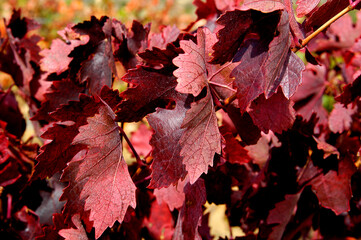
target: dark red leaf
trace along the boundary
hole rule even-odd
[[[11,92],[10,88],[7,92],[4,92],[0,90],[0,120],[5,122],[7,123],[6,128],[7,131],[15,136],[20,139],[23,134],[25,130],[26,124],[25,126],[25,121],[19,108],[17,100],[15,99],[15,95]]]
[[[312,190],[314,191],[318,198],[320,203],[323,207],[328,208],[338,214],[349,211],[350,207],[349,202],[352,196],[351,191],[351,176],[355,173],[356,169],[354,164],[349,157],[345,157],[339,161],[338,171],[330,170],[327,174],[323,175],[323,174],[313,180],[311,183]]]
[[[272,224],[278,224],[272,228],[272,231],[268,237],[268,239],[281,239],[286,227],[292,216],[297,205],[300,195],[300,193],[297,194],[292,194],[285,195],[285,199],[283,201],[279,202],[275,205],[275,208],[271,210],[267,218],[267,224],[271,225]]]
[[[25,36],[28,32],[39,28],[40,26],[39,24],[32,19],[26,18],[27,17],[21,18],[21,9],[17,10],[13,9],[13,12],[10,20],[7,24],[7,28],[9,28],[10,29],[13,36],[20,39],[25,37]]]
[[[312,29],[310,28],[316,29],[318,28],[338,13],[349,5],[349,1],[347,0],[331,0],[329,1],[328,1],[316,10],[312,12],[311,16],[306,20],[306,24],[305,24],[308,29]]]
[[[249,113],[252,118],[254,122],[263,132],[268,133],[269,129],[276,133],[282,133],[282,131],[285,131],[290,128],[295,120],[295,111],[293,108],[293,103],[289,100],[285,98],[282,92],[278,90],[278,92],[273,95],[268,99],[265,99],[263,94],[254,101],[252,102]]]
[[[231,132],[227,131],[225,127],[221,127],[220,130],[226,142],[226,144],[224,148],[224,152],[226,153],[226,157],[229,162],[233,164],[241,164],[248,163],[251,159],[248,154],[248,151],[240,144],[238,140],[235,139]]]
[[[167,187],[172,184],[176,184],[180,178],[184,178],[186,174],[185,167],[183,163],[183,158],[180,154],[182,147],[179,142],[186,129],[181,128],[182,123],[186,114],[187,109],[185,105],[186,95],[174,93],[176,104],[175,108],[171,110],[158,108],[156,112],[151,114],[147,118],[150,125],[154,130],[154,133],[150,142],[153,148],[152,153],[153,159],[151,181],[149,187],[156,188]]]
[[[211,63],[218,64],[223,64],[228,61],[232,60],[253,22],[251,18],[251,11],[244,11],[234,10],[236,11],[227,12],[220,17],[217,21],[217,23],[224,26],[222,29],[217,32],[218,42],[214,44],[213,48],[214,52],[212,56],[213,56]]]
[[[263,91],[267,99],[275,92],[279,85],[281,85],[284,92],[288,98],[293,95],[300,81],[303,64],[301,60],[289,50],[290,42],[289,33],[288,16],[286,12],[283,12],[278,28],[280,34],[272,40],[268,47],[269,49],[263,43],[256,40],[248,40],[238,53],[236,55],[234,61],[241,62],[232,72],[231,77],[235,78],[234,84],[237,89],[237,95],[239,102],[239,106],[242,112],[244,112],[249,103],[257,98]],[[256,64],[260,68],[253,68]]]
[[[92,56],[87,61],[83,62],[80,71],[80,78],[82,83],[86,81],[87,83],[87,88],[90,94],[99,95],[101,90],[104,85],[111,87],[113,74],[116,75],[115,65],[111,43],[109,39],[105,39],[100,42],[96,48]]]
[[[179,212],[178,219],[174,234],[172,239],[182,239],[187,240],[200,239],[200,234],[199,236],[198,228],[201,224],[202,212],[202,206],[206,201],[206,194],[205,187],[203,179],[199,179],[193,184],[187,183],[184,188],[185,197],[185,201],[180,211]]]
[[[218,8],[217,10],[215,0],[206,0],[206,2],[204,2],[200,0],[194,0],[193,3],[197,8],[196,10],[197,20],[203,19],[207,19],[207,20],[212,18],[215,16],[217,16]]]
[[[335,98],[338,101],[345,105],[347,105],[352,102],[357,98],[361,96],[361,74],[360,76],[356,78],[353,82],[345,86],[343,90],[343,93]]]
[[[69,79],[65,79],[61,81],[54,81],[48,90],[44,95],[45,100],[42,104],[35,116],[31,119],[36,120],[44,120],[50,122],[57,120],[51,117],[50,113],[54,111],[58,108],[63,104],[67,104],[69,100],[70,101],[79,100],[79,94],[84,91],[84,87],[79,86]]]
[[[172,100],[172,96],[177,83],[175,77],[165,74],[160,70],[156,70],[144,67],[138,66],[136,67],[138,68],[129,70],[127,74],[121,79],[133,85],[120,95],[124,99],[119,106],[119,111],[117,111],[117,120],[127,122],[140,120],[148,114],[155,111],[156,107],[166,106],[169,100]]]

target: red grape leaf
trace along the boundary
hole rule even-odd
[[[284,64],[283,69],[280,76],[281,80],[280,85],[285,96],[285,97],[289,99],[291,97],[295,94],[298,87],[302,82],[302,72],[304,71],[305,67],[305,66],[303,62],[296,54],[291,51],[290,51],[288,56]]]
[[[279,224],[273,227],[272,226],[272,231],[268,237],[268,239],[281,239],[285,229],[293,214],[300,196],[300,193],[296,194],[289,194],[285,196],[285,200],[284,200],[280,202],[276,203],[275,208],[271,210],[267,218],[267,224]]]
[[[318,28],[338,13],[349,5],[349,1],[347,0],[329,0],[320,7],[314,11],[312,13],[310,17],[305,21],[305,25],[307,29],[312,29],[310,28],[316,29]]]
[[[226,153],[226,158],[230,163],[235,164],[242,164],[247,163],[252,160],[251,159],[248,154],[248,150],[247,150],[242,146],[238,140],[236,140],[232,133],[229,131],[227,131],[226,127],[222,126],[220,129],[220,131],[225,140],[225,147],[223,148],[225,153]]]
[[[55,112],[51,114],[51,117],[61,122],[56,123],[52,126],[41,136],[42,138],[52,140],[41,147],[40,152],[36,159],[38,163],[35,168],[32,178],[34,180],[39,177],[39,178],[43,179],[51,176],[57,172],[65,168],[67,163],[81,150],[85,148],[85,146],[71,144],[73,140],[78,133],[78,128],[87,123],[86,120],[89,117],[94,116],[97,110],[92,100],[84,95],[81,95],[80,102],[76,103],[72,100],[70,105],[64,105]],[[69,123],[73,122],[74,124],[70,125]]]
[[[51,73],[55,73],[58,75],[67,70],[68,66],[72,59],[68,56],[73,50],[77,46],[85,44],[89,41],[89,37],[87,35],[79,37],[79,39],[67,40],[67,43],[59,39],[53,40],[50,49],[43,49],[40,53],[43,57],[40,62],[40,66],[42,70]]]
[[[183,161],[190,177],[190,182],[193,184],[203,172],[208,172],[208,165],[212,166],[214,154],[216,153],[220,154],[221,150],[221,136],[219,132],[214,106],[208,83],[211,79],[221,77],[222,70],[228,70],[229,65],[219,66],[214,66],[208,63],[211,57],[211,47],[216,41],[216,37],[206,28],[200,28],[197,32],[197,45],[192,41],[181,41],[180,44],[185,53],[180,55],[173,60],[174,64],[180,68],[173,72],[177,78],[178,84],[175,90],[185,93],[192,94],[197,97],[205,86],[207,91],[205,97],[196,102],[192,103],[190,108],[187,112],[182,124],[182,128],[186,128],[181,138],[180,141],[182,148],[180,155],[184,157]]]
[[[349,202],[352,196],[351,189],[351,177],[356,170],[356,168],[351,158],[346,156],[339,161],[338,171],[330,170],[327,174],[323,175],[323,174],[314,179],[311,183],[312,190],[314,191],[318,198],[320,203],[323,207],[328,208],[335,212],[336,214],[340,214],[344,212],[347,212],[350,208]]]
[[[272,95],[269,99],[265,99],[263,94],[254,101],[251,104],[249,113],[252,118],[254,122],[260,129],[266,133],[270,130],[277,133],[282,133],[282,131],[285,131],[292,126],[295,119],[295,111],[292,106],[294,105],[290,100],[286,99],[281,91],[278,91],[276,94]]]
[[[346,108],[340,103],[334,103],[334,108],[330,114],[329,118],[328,119],[328,124],[331,131],[335,133],[341,133],[350,129],[352,122],[352,115],[356,113],[357,111],[357,107],[353,108],[350,103]]]
[[[79,132],[72,142],[72,146],[86,146],[87,149],[82,160],[73,160],[67,168],[62,177],[62,181],[71,180],[68,187],[64,190],[63,199],[67,199],[72,201],[77,198],[81,201],[85,201],[84,206],[85,211],[90,210],[89,220],[94,222],[95,232],[95,237],[99,238],[106,228],[113,225],[117,219],[121,223],[129,206],[135,207],[136,203],[135,198],[135,186],[130,176],[125,162],[122,156],[122,151],[121,140],[117,124],[114,120],[115,114],[110,106],[102,100],[95,98],[92,103],[97,112],[94,116],[87,118],[87,124],[79,127]],[[78,195],[72,197],[72,193]],[[78,171],[74,172],[75,168]]]
[[[210,63],[219,64],[223,64],[228,61],[231,61],[250,28],[253,22],[251,18],[251,11],[245,11],[234,10],[236,11],[227,12],[220,17],[217,21],[217,23],[224,26],[224,27],[217,32],[218,42],[215,43],[213,47],[213,58]]]
[[[232,72],[231,77],[235,78],[234,84],[237,89],[237,95],[239,102],[239,106],[242,112],[244,112],[249,103],[256,98],[263,92],[268,99],[276,90],[281,82],[287,97],[295,92],[296,88],[300,81],[301,73],[303,69],[303,65],[300,60],[296,60],[297,56],[293,55],[289,50],[290,42],[288,16],[287,12],[283,12],[278,27],[279,35],[274,38],[270,43],[267,51],[267,46],[257,40],[248,40],[236,55],[234,61],[241,62]],[[289,68],[287,65],[291,63],[295,64],[295,66]],[[254,68],[255,65],[260,66],[259,68]]]
[[[184,157],[183,162],[189,175],[191,185],[197,180],[202,173],[207,173],[208,169],[208,165],[213,166],[213,160],[215,153],[221,154],[221,135],[219,131],[215,110],[210,92],[209,90],[205,98],[191,104],[191,108],[187,112],[183,121],[182,126],[185,130],[180,140],[180,144],[182,148],[180,155]]]
[[[155,111],[156,107],[165,106],[168,101],[172,99],[175,87],[177,83],[175,77],[166,73],[161,70],[157,70],[141,66],[137,66],[137,68],[129,70],[125,76],[121,79],[133,85],[125,91],[121,93],[121,97],[124,99],[119,106],[120,109],[116,112],[118,121],[139,121],[148,114]]]
[[[317,6],[320,1],[321,0],[298,0],[296,1],[297,7],[296,9],[297,17],[300,18],[308,14],[309,13]]]
[[[176,90],[182,93],[191,94],[198,96],[202,90],[208,83],[208,75],[212,76],[207,72],[207,68],[209,68],[208,63],[210,60],[211,48],[216,41],[217,40],[215,34],[213,34],[206,28],[199,28],[197,32],[197,44],[190,40],[181,40],[180,45],[185,53],[181,54],[173,60],[174,65],[180,67],[172,73],[176,76],[178,84],[177,85]]]
[[[82,68],[81,66],[80,73],[81,83],[87,81],[88,85],[87,88],[90,94],[95,94],[99,95],[101,90],[104,85],[111,87],[112,83],[112,78],[113,74],[117,75],[116,74],[115,66],[111,42],[109,37],[109,39],[105,39],[100,42],[96,48],[94,52],[89,59],[82,63]]]
[[[72,228],[65,229],[61,229],[59,232],[59,235],[65,238],[65,240],[88,240],[88,238],[85,230],[81,222],[80,216],[79,214],[75,214],[72,218],[72,221],[73,223],[76,227],[76,229]]]
[[[77,85],[72,81],[68,79],[65,79],[61,81],[53,81],[52,84],[48,90],[44,95],[45,100],[41,106],[38,110],[36,114],[31,120],[44,120],[50,122],[57,120],[50,116],[50,113],[54,111],[63,104],[67,104],[70,100],[79,100],[79,94],[85,89],[82,87]]]
[[[0,171],[0,185],[1,187],[5,187],[9,185],[13,184],[21,177],[21,173],[19,171],[20,167],[16,160],[11,158],[11,159],[7,161],[6,165],[1,168]]]
[[[173,69],[174,71],[175,67],[172,61],[175,57],[177,57],[180,53],[184,53],[182,49],[176,47],[172,44],[168,44],[165,49],[160,49],[156,47],[153,47],[152,50],[146,49],[145,51],[138,54],[148,65],[156,65],[160,66],[163,65],[166,69],[171,68],[169,69],[173,74]]]
[[[206,191],[203,179],[199,179],[193,184],[187,183],[184,188],[185,197],[185,201],[182,207],[179,212],[178,219],[175,231],[173,237],[173,239],[191,240],[196,239],[201,239],[197,227],[201,225],[201,219],[203,214],[202,207],[206,200]]]
[[[182,148],[179,142],[185,131],[181,126],[187,110],[185,106],[186,95],[174,92],[176,103],[175,108],[171,110],[167,109],[158,108],[156,112],[151,114],[147,118],[150,125],[154,130],[154,133],[150,142],[153,148],[152,154],[153,158],[153,162],[151,167],[152,171],[151,180],[149,187],[156,188],[167,187],[171,184],[177,183],[180,178],[184,178],[186,174],[185,167],[183,163],[183,158],[180,154]]]
[[[242,4],[240,9],[243,10],[247,10],[251,9],[259,11],[266,13],[272,12],[278,10],[282,10],[284,9],[284,5],[282,0],[244,0],[243,4]]]
[[[146,226],[150,234],[153,239],[158,239],[171,240],[174,231],[172,214],[171,213],[166,203],[159,204],[157,201],[153,201],[151,205],[151,207],[150,216],[145,218],[143,224],[145,226]]]
[[[163,28],[162,29],[161,33],[153,34],[149,37],[148,44],[148,48],[150,49],[155,47],[161,49],[165,49],[169,43],[176,41],[180,33],[180,30],[174,25],[172,26],[167,26]]]
[[[150,23],[144,26],[140,23],[136,21],[133,21],[131,31],[128,31],[124,25],[120,21],[113,19],[112,24],[112,32],[115,39],[113,40],[114,50],[114,58],[120,61],[126,69],[135,68],[138,63],[138,59],[136,58],[136,54],[143,51],[147,48],[148,40],[148,36],[150,29]]]
[[[327,114],[326,110],[322,107],[322,98],[325,87],[327,82],[326,69],[324,66],[316,66],[308,64],[302,76],[302,83],[299,87],[296,93],[291,98],[295,103],[294,107],[297,113],[301,115],[304,119],[309,120],[313,112],[315,112],[319,118],[320,123],[327,122]]]
[[[167,203],[168,207],[172,211],[175,209],[179,209],[183,204],[185,200],[185,194],[183,190],[185,185],[187,182],[187,178],[182,181],[181,179],[178,181],[176,185],[171,185],[168,187],[163,188],[154,190],[154,195],[156,196],[158,203],[162,203],[163,202]]]

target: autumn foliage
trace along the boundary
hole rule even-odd
[[[150,25],[134,21],[129,27],[116,19],[105,16],[74,24],[60,30],[48,49],[41,49],[38,44],[42,37],[31,33],[40,26],[16,9],[0,30],[0,70],[12,77],[14,84],[7,89],[0,89],[0,239],[215,239],[340,239],[361,237],[361,173],[360,169],[361,103],[361,14],[356,10],[342,17],[304,46],[301,41],[350,4],[348,0],[310,1],[297,0],[296,5],[290,0],[247,0],[243,1],[195,0],[198,20],[206,20],[206,25],[195,29],[194,22],[183,31],[175,26],[163,26],[157,34],[150,31]],[[215,233],[211,220],[210,206],[225,206],[224,220],[229,226],[222,235]],[[22,137],[29,124],[35,129],[33,139],[24,142]],[[127,126],[136,121],[138,127],[131,133],[126,131]],[[19,103],[27,106],[27,114],[19,109]],[[235,229],[243,231],[237,235]]]

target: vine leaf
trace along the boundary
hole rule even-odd
[[[72,228],[66,229],[62,229],[59,231],[59,235],[65,238],[65,240],[87,240],[88,238],[85,230],[81,222],[80,216],[81,215],[77,214],[72,217],[72,221],[76,227],[76,229]]]
[[[149,187],[156,188],[167,187],[172,184],[176,184],[180,178],[184,178],[186,174],[185,167],[183,163],[183,158],[180,154],[182,148],[179,141],[185,130],[181,128],[182,122],[185,116],[187,109],[185,106],[186,95],[174,92],[175,96],[176,104],[175,108],[171,110],[167,109],[158,108],[156,112],[151,114],[147,118],[150,125],[154,130],[154,133],[151,139],[150,143],[153,149],[152,152],[153,159],[151,181]]]
[[[114,121],[115,114],[110,106],[101,99],[94,98],[93,102],[98,112],[93,116],[87,119],[87,124],[80,127],[79,132],[73,140],[71,145],[78,146],[76,145],[86,146],[86,151],[82,152],[83,156],[79,159],[75,159],[70,163],[62,177],[63,181],[70,180],[69,185],[64,191],[62,199],[79,199],[80,202],[84,202],[84,211],[90,210],[89,220],[93,222],[95,229],[95,237],[99,238],[106,228],[112,226],[117,219],[121,223],[129,206],[135,208],[136,204],[135,197],[135,192],[136,188],[130,177],[126,164],[122,156],[121,138],[119,132],[117,123]],[[76,194],[79,196],[72,196]]]
[[[207,28],[200,28],[197,32],[197,44],[189,40],[180,42],[181,47],[185,53],[180,55],[173,60],[174,64],[179,67],[174,73],[177,78],[178,83],[176,90],[183,93],[191,94],[195,96],[201,95],[202,88],[206,87],[206,96],[197,101],[192,103],[190,108],[186,114],[181,127],[185,129],[180,141],[182,148],[180,155],[184,157],[183,162],[189,175],[191,185],[195,182],[202,173],[207,173],[208,169],[208,165],[213,166],[213,158],[215,153],[221,154],[221,135],[219,131],[214,105],[211,94],[208,81],[213,78],[218,77],[223,69],[220,65],[214,66],[208,63],[211,59],[212,47],[217,40],[216,36],[210,32]],[[223,68],[228,71],[227,67]]]
[[[260,94],[264,93],[266,98],[269,98],[281,84],[286,97],[293,95],[297,87],[301,81],[301,73],[303,70],[303,65],[291,51],[289,48],[291,43],[289,33],[288,13],[283,11],[277,29],[279,33],[268,45],[256,39],[250,39],[246,41],[237,53],[233,61],[241,63],[231,72],[231,77],[235,78],[234,84],[237,89],[237,97],[239,101],[239,105],[241,112],[245,111],[250,102],[257,98]],[[288,67],[290,63],[294,63],[292,67]],[[259,68],[254,68],[255,65],[260,66]]]
[[[265,99],[263,94],[257,99],[251,103],[250,109],[249,113],[252,118],[254,122],[260,129],[266,133],[270,130],[277,133],[281,133],[291,127],[295,119],[295,111],[292,106],[294,105],[290,100],[286,99],[281,91],[278,91],[276,94],[272,95],[269,99]]]
[[[187,112],[182,124],[182,128],[186,128],[180,140],[180,143],[182,147],[180,154],[184,157],[183,162],[186,166],[190,179],[190,183],[192,184],[199,178],[202,173],[208,173],[208,165],[213,166],[213,160],[215,153],[221,154],[221,135],[218,128],[217,119],[211,95],[208,90],[207,96],[197,102],[192,103],[190,108]]]

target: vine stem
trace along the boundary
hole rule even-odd
[[[139,156],[131,142],[125,133],[122,127],[119,127],[119,128],[121,132],[121,136],[124,137],[124,138],[128,144],[132,151],[134,155],[139,166],[144,166],[144,164],[140,157]]]
[[[300,46],[297,47],[292,50],[295,52],[304,47],[314,38],[321,32],[325,30],[327,28],[334,22],[347,13],[354,9],[356,5],[361,1],[359,0],[357,0],[348,6],[333,17],[330,19],[319,28],[311,34],[304,39],[305,40],[300,41]]]
[[[361,2],[361,0],[357,0],[353,2],[350,1],[350,5],[348,6],[333,17],[330,19],[319,28],[303,40],[300,40],[300,45],[292,49],[293,52],[297,52],[299,50],[303,48],[314,38],[321,32],[325,30],[328,27],[334,22],[344,15],[352,10],[354,10],[357,5]],[[237,94],[233,94],[233,95],[227,98],[223,101],[225,107],[231,103],[237,98]]]

